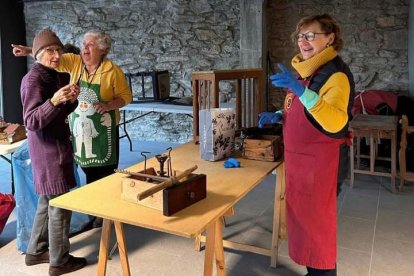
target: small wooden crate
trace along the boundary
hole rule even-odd
[[[15,142],[17,142],[26,138],[26,130],[24,126],[17,124],[8,124],[1,127],[0,128],[0,144],[11,144]]]
[[[271,162],[279,160],[283,157],[283,147],[282,140],[281,136],[275,135],[258,135],[256,136],[252,136],[244,140],[243,149],[243,157],[249,159],[264,161],[271,161]]]
[[[138,200],[138,194],[160,183],[158,182],[148,182],[145,178],[138,176],[133,176],[123,177],[121,181],[122,183],[122,187],[121,198],[124,200],[142,205],[162,211],[164,216],[170,216],[183,209],[205,198],[207,194],[206,187],[206,175],[202,174],[192,174],[187,177],[176,184],[154,194],[142,200]],[[146,170],[146,174],[156,175],[155,168],[150,168]]]

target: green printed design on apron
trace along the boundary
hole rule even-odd
[[[91,84],[84,81],[80,81],[80,93],[78,98],[79,104],[72,114],[70,124],[72,131],[72,141],[73,145],[75,162],[82,167],[92,167],[112,165],[116,163],[117,157],[115,142],[116,118],[114,110],[101,114],[96,112],[94,105],[100,102],[100,84]]]

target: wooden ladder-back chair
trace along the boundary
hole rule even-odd
[[[199,110],[204,109],[217,108],[221,107],[219,100],[219,81],[235,81],[235,96],[236,100],[235,104],[236,116],[236,131],[240,130],[243,128],[257,126],[258,114],[265,110],[264,75],[263,70],[259,68],[250,68],[248,69],[238,69],[224,70],[204,71],[192,72],[192,79],[193,107],[193,136],[194,142],[198,142],[199,138]]]
[[[407,136],[412,133],[414,133],[414,126],[410,126],[406,115],[402,115],[402,118],[400,119],[401,129],[401,137],[399,153],[400,178],[400,183],[399,190],[402,191],[404,186],[405,181],[414,181],[414,172],[407,172],[406,159],[407,140]]]

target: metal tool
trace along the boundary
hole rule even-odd
[[[119,169],[115,169],[114,171],[120,173],[127,174],[132,176],[136,176],[143,177],[147,179],[151,179],[159,181],[165,181],[169,179],[168,177],[163,177],[155,175],[145,174],[146,173],[133,172],[126,170]]]
[[[168,155],[164,154],[158,154],[154,157],[157,159],[160,164],[160,171],[158,171],[158,174],[161,176],[165,176],[166,172],[164,170],[164,164],[167,159],[168,159]]]
[[[172,166],[171,155],[172,147],[168,147],[166,150],[168,151],[168,164],[167,162],[168,168],[168,176],[173,176],[172,171]]]
[[[144,157],[144,174],[146,174],[146,164],[147,158],[146,154],[150,154],[150,152],[144,151],[143,151],[139,154]]]

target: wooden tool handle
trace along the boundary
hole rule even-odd
[[[186,170],[180,174],[165,181],[138,194],[138,200],[142,200],[153,194],[170,186],[171,186],[177,182],[181,179],[189,175],[198,168],[197,165],[194,166]]]
[[[137,172],[131,172],[127,170],[116,169],[113,171],[120,173],[127,174],[133,176],[137,176],[152,179],[159,181],[165,181],[169,179],[168,177],[163,177],[155,175],[146,174]]]

